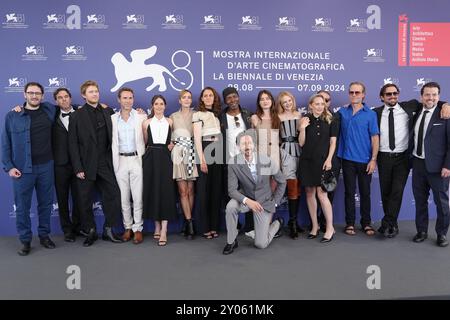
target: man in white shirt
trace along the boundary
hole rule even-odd
[[[121,88],[118,92],[118,101],[120,105],[120,111],[111,116],[112,124],[112,153],[114,170],[121,195],[121,205],[125,232],[122,237],[122,241],[129,241],[133,236],[133,244],[140,244],[143,240],[142,196],[143,188],[142,156],[145,151],[145,145],[142,130],[142,123],[146,118],[145,114],[140,114],[133,109],[134,99],[134,93],[132,89],[128,88]]]

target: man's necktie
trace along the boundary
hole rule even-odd
[[[389,131],[389,147],[392,152],[395,148],[395,132],[394,117],[394,113],[393,115],[394,108],[392,107],[390,108],[389,109],[388,125]]]
[[[423,114],[419,127],[418,136],[417,154],[418,156],[422,156],[423,150],[424,130],[425,121],[427,114],[430,112],[428,111],[424,111]]]

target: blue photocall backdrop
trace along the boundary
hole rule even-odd
[[[99,1],[30,1],[11,1],[2,3],[0,10],[0,36],[2,47],[0,54],[0,116],[3,129],[3,117],[13,106],[24,103],[23,90],[25,83],[36,80],[45,86],[45,100],[53,102],[52,93],[57,87],[66,86],[72,91],[74,104],[83,104],[78,88],[84,80],[93,79],[99,82],[102,102],[117,108],[116,96],[118,87],[125,85],[134,89],[136,105],[147,108],[153,94],[163,94],[168,100],[167,116],[178,109],[177,96],[180,89],[187,88],[193,91],[195,103],[203,86],[212,86],[220,92],[227,86],[235,86],[240,92],[242,106],[255,110],[257,92],[266,87],[276,95],[283,90],[289,90],[295,95],[298,107],[304,112],[308,97],[317,90],[325,89],[331,92],[334,110],[347,103],[347,85],[354,80],[365,82],[367,89],[366,103],[372,107],[381,105],[378,95],[381,86],[391,81],[401,88],[401,101],[419,97],[420,86],[431,80],[439,82],[442,87],[441,100],[447,100],[450,85],[448,62],[436,56],[443,53],[446,45],[440,39],[448,39],[450,2],[437,0],[415,2],[403,0],[389,1],[345,0],[283,0],[271,2],[230,0],[226,1],[154,1],[121,0]],[[15,235],[15,216],[12,186],[9,176],[5,173],[0,176],[0,235]],[[382,214],[378,176],[375,172],[372,182],[372,216],[374,221],[381,220]],[[404,196],[400,219],[414,219],[414,200],[409,181]],[[342,180],[340,181],[334,206],[335,222],[343,222],[344,213]],[[52,220],[52,232],[60,232],[57,203],[55,199]],[[95,203],[95,210],[99,222],[103,219],[100,203]],[[32,208],[33,224],[37,222],[35,204]],[[303,206],[301,216],[304,221],[308,213]],[[413,35],[412,23],[418,23],[417,32]],[[435,215],[434,205],[430,205],[430,214]],[[430,33],[424,29],[430,26],[434,28]],[[356,202],[359,206],[359,195],[355,194]]]

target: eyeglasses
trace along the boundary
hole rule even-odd
[[[360,91],[349,91],[349,95],[359,95],[363,92]]]
[[[31,96],[42,96],[43,93],[41,92],[27,92],[25,93]]]
[[[239,128],[240,126],[239,117],[235,116],[234,115],[234,119],[236,127]]]
[[[399,93],[397,92],[385,92],[384,95],[388,97],[393,96],[398,96]]]

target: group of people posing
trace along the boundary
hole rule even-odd
[[[431,188],[437,212],[436,230],[438,246],[448,246],[449,207],[448,194],[450,170],[450,105],[439,100],[440,88],[437,82],[429,82],[422,87],[420,100],[399,102],[399,88],[394,84],[385,84],[379,92],[384,105],[372,110],[364,102],[366,88],[362,82],[351,82],[348,88],[349,104],[333,114],[330,110],[331,94],[322,90],[309,99],[307,115],[299,113],[294,95],[284,90],[275,98],[269,90],[262,90],[258,93],[255,114],[241,106],[238,92],[233,86],[223,89],[224,110],[219,95],[213,87],[206,87],[201,91],[197,108],[193,110],[193,98],[190,90],[182,90],[179,95],[180,109],[166,118],[165,111],[167,104],[163,95],[152,96],[150,114],[135,106],[133,89],[124,87],[118,91],[117,100],[121,110],[117,112],[101,102],[98,83],[90,80],[83,83],[80,92],[86,104],[78,107],[72,104],[70,90],[59,87],[53,94],[57,106],[43,101],[44,90],[41,84],[34,82],[27,83],[24,91],[25,103],[6,114],[2,135],[2,160],[4,169],[12,179],[16,209],[16,226],[22,246],[17,253],[24,256],[30,254],[32,237],[30,214],[32,194],[36,189],[40,244],[46,248],[56,248],[50,237],[50,218],[55,186],[61,226],[65,241],[73,243],[78,235],[85,236],[83,246],[91,246],[98,238],[93,209],[95,190],[99,191],[105,219],[101,238],[116,243],[131,241],[135,244],[142,244],[144,218],[154,221],[153,237],[159,246],[166,246],[168,239],[168,222],[178,220],[177,199],[184,218],[182,233],[188,240],[200,235],[207,239],[218,238],[220,230],[220,216],[224,206],[227,235],[223,254],[231,254],[238,246],[237,238],[240,230],[253,239],[256,247],[265,248],[283,231],[284,219],[273,215],[287,193],[289,217],[287,224],[290,238],[297,239],[303,230],[298,224],[299,196],[303,185],[311,223],[308,239],[315,239],[323,231],[322,243],[333,241],[334,234],[332,205],[334,193],[325,191],[322,185],[324,174],[331,171],[337,179],[342,168],[345,191],[345,234],[356,235],[355,193],[357,181],[361,198],[361,229],[368,237],[375,234],[371,219],[370,184],[373,171],[378,167],[384,215],[378,232],[391,239],[399,233],[397,221],[404,189],[411,166],[414,170],[412,183],[416,207],[416,234],[412,241],[423,242],[428,236],[428,197]],[[125,231],[120,237],[115,232],[121,214]],[[245,224],[239,222],[239,213],[245,213]]]

